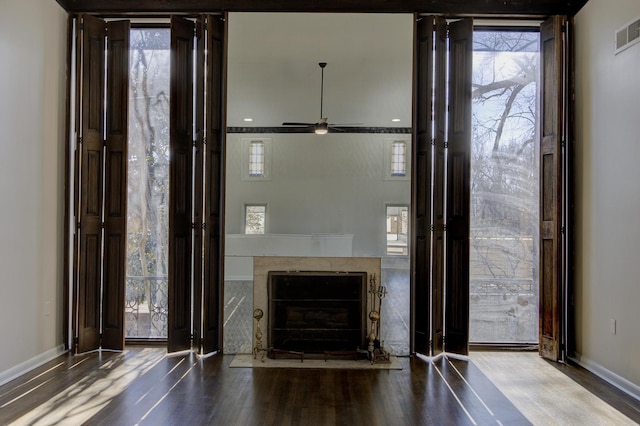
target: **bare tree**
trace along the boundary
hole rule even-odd
[[[537,130],[538,42],[538,33],[500,31],[474,32],[474,73],[472,99],[473,109],[471,245],[471,281],[472,293],[505,297],[506,301],[523,301],[516,296],[525,294],[534,298],[538,291],[531,284],[537,282],[538,176],[536,145]],[[503,322],[508,314],[513,317],[516,307],[504,309],[503,315],[487,321]]]
[[[168,222],[166,206],[168,199],[168,150],[169,112],[168,85],[169,77],[167,33],[156,29],[132,30],[131,37],[130,86],[130,104],[128,200],[128,235],[127,276],[132,277],[145,277],[141,279],[128,279],[128,305],[146,303],[153,307],[151,314],[162,315],[162,301],[157,301],[159,277],[167,276]]]

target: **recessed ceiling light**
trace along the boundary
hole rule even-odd
[[[395,122],[399,122],[402,121],[398,118],[394,118],[390,121]]]
[[[247,122],[251,122],[254,120],[251,118],[244,118],[244,121]]]

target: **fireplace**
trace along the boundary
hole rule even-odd
[[[273,349],[309,353],[320,353],[338,351],[354,351],[359,348],[365,348],[367,286],[367,272],[279,272],[269,271],[268,276],[268,297],[269,303],[268,338],[269,344]]]

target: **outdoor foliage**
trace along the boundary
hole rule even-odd
[[[475,31],[474,35],[473,120],[471,199],[471,340],[486,342],[535,342],[537,338],[538,259],[537,255],[539,187],[538,182],[537,123],[539,64],[538,48],[540,35],[536,32],[494,31]]]
[[[169,30],[151,29],[133,29],[131,33],[130,68],[128,194],[127,292],[126,296],[127,324],[127,337],[166,337],[166,285],[168,253],[169,153]]]

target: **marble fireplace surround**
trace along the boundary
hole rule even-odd
[[[254,309],[261,308],[264,312],[264,316],[260,322],[263,339],[262,343],[263,347],[270,347],[270,342],[267,341],[268,320],[269,316],[268,307],[268,275],[269,271],[289,272],[367,272],[367,290],[369,286],[369,280],[374,273],[376,280],[376,285],[380,285],[381,269],[381,259],[370,257],[291,257],[269,256],[255,256],[254,260],[253,295]],[[252,337],[254,347],[256,343],[255,336],[257,322],[253,320],[253,330]],[[367,313],[371,310],[370,301],[367,292]]]

